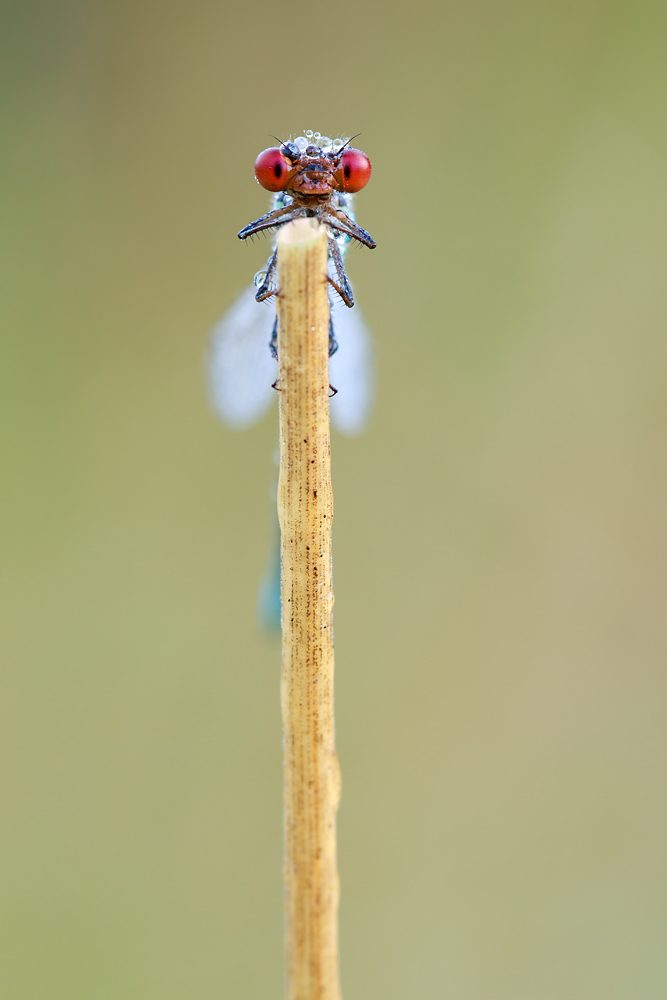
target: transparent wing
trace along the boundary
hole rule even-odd
[[[330,358],[329,375],[331,385],[339,391],[330,401],[331,418],[338,431],[353,437],[362,431],[368,419],[373,401],[373,357],[371,336],[357,305],[350,309],[339,303],[333,302],[331,312],[335,337],[339,346],[335,354]]]
[[[223,422],[236,429],[242,429],[259,420],[276,396],[271,386],[278,375],[277,363],[270,354],[269,345],[276,313],[272,306],[255,302],[255,286],[250,286],[237,299],[212,330],[208,361],[209,392],[213,407]],[[373,362],[371,337],[358,306],[350,309],[335,301],[331,304],[334,332],[339,348],[330,360],[330,382],[339,392],[330,402],[332,422],[341,433],[352,436],[361,433],[366,423],[373,403]]]
[[[245,428],[260,419],[276,395],[271,386],[278,374],[276,361],[270,356],[269,345],[276,312],[272,305],[255,302],[255,287],[251,286],[241,294],[212,330],[208,361],[208,371],[210,398],[215,411],[226,424],[237,429]]]

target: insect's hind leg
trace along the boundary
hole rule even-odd
[[[278,344],[278,318],[276,314],[271,337],[269,344],[269,349],[272,356],[278,362],[278,352],[277,348]],[[331,336],[331,326],[330,328],[330,338]]]
[[[269,349],[273,358],[278,362],[278,318],[276,314],[269,344]],[[335,336],[333,321],[330,314],[329,320],[328,351],[328,356],[331,357],[338,349],[339,345]]]
[[[278,342],[278,317],[276,316],[273,327],[269,347],[270,352],[273,358],[278,362],[278,352],[277,348]],[[330,315],[329,322],[329,328],[328,345],[329,343],[328,356],[331,357],[338,349],[339,345],[335,336],[333,322]]]
[[[330,315],[329,322],[329,348],[328,353],[329,357],[330,357],[337,352],[339,346],[335,336],[332,318]]]

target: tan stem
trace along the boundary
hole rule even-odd
[[[327,255],[325,230],[305,218],[281,228],[278,239],[278,334],[280,409],[280,462],[278,508],[281,529],[283,653],[281,691],[284,737],[284,795],[287,979],[289,1000],[340,1000],[338,964],[338,909],[339,887],[336,854],[336,815],[340,792],[340,779],[335,747],[333,689],[334,666],[332,616],[334,602],[331,560],[331,531],[333,507],[330,467],[328,351],[329,331],[329,305],[326,279]]]

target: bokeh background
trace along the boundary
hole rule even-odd
[[[377,402],[368,433],[354,440],[334,436],[337,722],[344,786],[340,817],[342,979],[345,1000],[451,997],[457,1000],[657,1000],[667,995],[666,580],[667,258],[666,6],[658,0],[472,0],[314,4],[188,0],[26,0],[2,5],[1,449],[3,750],[0,995],[6,1000],[251,1000],[283,996],[279,643],[256,625],[256,591],[271,537],[276,412],[244,434],[225,430],[209,412],[203,372],[208,329],[265,261],[269,244],[240,245],[235,232],[267,208],[251,168],[267,134],[353,134],[374,162],[373,181],[357,200],[358,219],[377,239],[378,250],[350,252],[349,270],[377,347]]]

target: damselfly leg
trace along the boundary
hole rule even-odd
[[[278,342],[278,320],[276,315],[272,330],[271,338],[269,342],[269,349],[272,357],[277,361],[279,360],[277,348]],[[334,332],[333,320],[330,315],[329,322],[329,357],[335,354],[338,349],[338,344]]]

